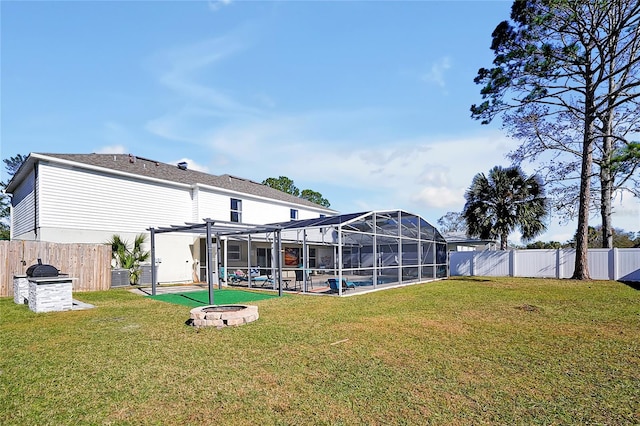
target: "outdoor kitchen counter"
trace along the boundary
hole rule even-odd
[[[61,276],[55,277],[29,277],[29,292],[28,301],[29,309],[35,312],[41,312],[62,311],[71,310],[73,305],[72,292],[72,286],[73,278]]]

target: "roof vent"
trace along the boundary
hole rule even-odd
[[[179,162],[177,165],[178,168],[182,170],[187,170],[188,165],[187,162]]]

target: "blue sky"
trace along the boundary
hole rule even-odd
[[[448,211],[462,211],[465,192],[475,174],[497,165],[510,165],[503,155],[518,145],[501,131],[500,121],[485,127],[470,118],[469,105],[479,101],[479,88],[472,81],[479,67],[491,65],[490,34],[498,23],[508,17],[511,1],[243,1],[201,2],[138,1],[101,2],[89,1],[1,2],[1,158],[29,152],[84,153],[128,153],[169,163],[187,161],[191,167],[214,174],[232,174],[260,182],[268,177],[289,176],[299,188],[320,191],[340,212],[401,208],[419,214],[433,223]],[[640,202],[628,196],[614,204],[614,226],[640,232]],[[573,222],[563,226],[553,217],[542,240],[567,241],[576,230]]]

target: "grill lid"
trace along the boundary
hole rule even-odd
[[[26,273],[27,277],[57,277],[59,274],[59,270],[52,265],[42,264],[41,259],[38,259],[38,263],[31,266],[27,268]]]

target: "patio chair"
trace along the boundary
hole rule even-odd
[[[329,283],[330,290],[337,292],[338,292],[338,286],[337,284],[338,280],[334,278],[331,278],[326,281]],[[355,284],[351,282],[347,282],[347,281],[343,279],[342,282],[342,288],[343,290],[347,290],[351,288],[355,288],[356,286]]]
[[[296,270],[295,271],[295,282],[294,287],[296,287],[298,282],[302,283],[301,284],[301,289],[304,282],[304,270],[300,269]],[[313,284],[312,277],[308,272],[307,274],[307,283],[309,284],[310,288],[313,288]]]
[[[238,283],[242,281],[247,281],[248,279],[247,274],[243,271],[238,269],[232,273],[229,273],[229,278],[232,283]]]
[[[275,283],[274,282],[273,278],[269,275],[260,275],[258,276],[253,276],[251,277],[251,281],[256,284],[260,284],[263,288],[264,287],[268,284],[272,285]]]

